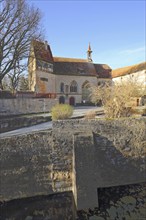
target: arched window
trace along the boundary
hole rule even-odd
[[[87,80],[82,84],[82,88],[89,88],[90,86],[89,80],[88,82]]]
[[[89,102],[90,100],[90,85],[89,81],[85,81],[82,85],[82,101],[85,102]]]
[[[60,92],[62,92],[63,94],[64,90],[64,83],[61,83],[60,86]]]
[[[72,81],[70,85],[70,92],[77,92],[77,82],[76,81]]]

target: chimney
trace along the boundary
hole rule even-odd
[[[44,42],[45,46],[45,49],[48,50],[48,42],[46,41]]]

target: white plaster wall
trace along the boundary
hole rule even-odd
[[[40,70],[36,70],[36,76],[37,80],[35,81],[37,81],[36,86],[36,92],[40,92],[51,93],[55,93],[56,91],[55,79],[55,75],[51,73],[45,72]],[[49,79],[48,80],[48,82],[40,80],[41,77]],[[41,87],[44,87],[44,91],[41,91]]]
[[[143,71],[139,71],[135,73],[133,73],[123,76],[113,78],[113,81],[119,83],[124,82],[122,81],[127,81],[131,80],[135,82],[139,83],[143,86],[146,86],[146,70],[141,70]]]
[[[73,96],[75,99],[75,103],[81,103],[82,101],[82,86],[87,80],[92,86],[92,84],[96,86],[99,81],[101,82],[109,80],[110,79],[106,79],[98,78],[95,76],[87,76],[81,75],[83,76],[62,75],[57,75],[40,70],[36,70],[34,73],[34,83],[31,90],[36,92],[39,93],[56,93],[58,98],[63,95],[65,98],[65,102],[68,103],[69,103],[69,98]],[[78,85],[78,88],[77,93],[70,93],[69,89],[72,81],[76,81]],[[63,83],[65,84],[63,85],[68,85],[68,96],[60,92],[60,84]],[[41,77],[44,78],[48,79],[48,82],[40,80]]]

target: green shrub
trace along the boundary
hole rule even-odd
[[[58,104],[54,106],[54,108],[53,106],[51,110],[52,120],[60,120],[67,119],[71,117],[73,113],[73,107],[67,104]]]

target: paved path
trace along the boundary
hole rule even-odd
[[[42,123],[37,125],[29,126],[31,127],[26,127],[18,129],[11,131],[5,132],[0,134],[0,138],[11,137],[9,136],[19,135],[32,133],[38,131],[50,129],[52,128],[52,121],[50,121],[48,122]]]
[[[50,121],[48,122],[42,123],[37,125],[29,126],[31,127],[26,127],[18,129],[11,131],[5,132],[0,134],[0,138],[3,138],[12,136],[17,135],[21,135],[31,133],[38,131],[40,131],[50,129],[52,128],[52,121]],[[81,106],[83,107],[76,107],[74,110],[74,112],[72,118],[76,117],[80,117],[85,115],[85,113],[92,110],[97,110],[95,111],[99,112],[103,110],[103,108],[91,106],[92,107],[85,106]]]

